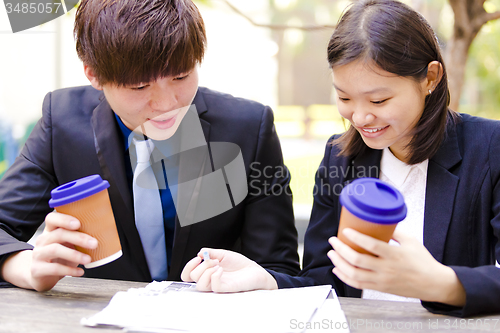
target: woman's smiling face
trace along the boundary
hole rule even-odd
[[[428,82],[425,78],[420,84],[412,79],[398,76],[381,69],[371,62],[355,61],[349,64],[333,67],[333,82],[337,95],[337,104],[340,114],[350,122],[360,134],[366,145],[374,149],[382,149],[389,147],[395,156],[406,163],[408,154],[405,148],[412,138],[412,131],[418,122],[423,112],[425,104],[425,97],[428,93],[427,88]]]

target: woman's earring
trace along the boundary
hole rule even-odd
[[[429,89],[428,91],[429,95],[432,94],[432,90]]]

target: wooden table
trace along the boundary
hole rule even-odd
[[[0,288],[0,332],[23,332],[72,333],[117,332],[117,330],[101,328],[89,328],[80,325],[80,318],[89,317],[103,309],[115,293],[119,291],[125,291],[133,287],[137,288],[144,287],[147,283],[108,280],[65,277],[51,291],[43,293],[15,288]],[[431,314],[418,303],[408,303],[384,301],[366,300],[350,298],[340,298],[340,302],[349,323],[351,332],[449,332],[471,332],[500,331],[500,315],[463,319]]]
[[[418,303],[385,301],[340,297],[339,301],[349,323],[351,332],[368,332],[372,333],[403,332],[431,332],[435,333],[472,332],[500,332],[500,315],[492,316],[485,316],[469,318],[459,318],[441,315],[436,315],[429,312]]]

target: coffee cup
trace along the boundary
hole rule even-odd
[[[353,243],[344,236],[342,231],[346,228],[351,228],[359,232],[370,236],[385,242],[389,242],[398,223],[406,217],[407,209],[402,194],[394,187],[376,178],[358,178],[345,187],[344,187],[340,195],[340,202],[342,206],[338,234],[338,238],[343,242],[355,250],[361,253],[372,254],[354,243]]]
[[[75,246],[77,250],[91,256],[91,262],[85,265],[85,268],[92,268],[104,265],[118,258],[122,255],[122,250],[108,193],[109,183],[101,178],[99,175],[92,175],[59,186],[51,191],[52,198],[49,201],[49,206],[58,212],[73,216],[79,220],[81,224],[79,231],[87,234],[97,239],[99,246],[95,249],[88,249]]]

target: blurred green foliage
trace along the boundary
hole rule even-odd
[[[211,2],[211,0],[193,0],[193,2],[197,5],[201,5],[199,4],[203,5],[210,6]]]
[[[466,72],[466,84],[462,93],[461,104],[461,111],[485,117],[491,118],[500,119],[500,19],[488,23],[482,28],[472,45],[469,54]],[[485,7],[488,12],[500,10],[500,0],[490,0],[485,3]]]
[[[470,48],[468,61],[466,67],[465,85],[462,92],[459,111],[490,118],[500,119],[500,18],[484,25]],[[272,24],[278,24],[299,25],[326,24],[332,25],[336,24],[343,11],[347,8],[352,1],[346,0],[268,0],[272,11]],[[447,0],[400,0],[422,13],[433,27],[444,50],[453,32],[454,14]],[[297,57],[309,52],[311,48],[317,48],[317,41],[310,39],[315,32],[289,30],[285,34],[284,38],[290,37],[291,43],[279,47],[286,47],[286,52],[290,53]],[[488,0],[483,4],[487,12],[500,11],[500,0]],[[447,71],[453,71],[449,67]]]

